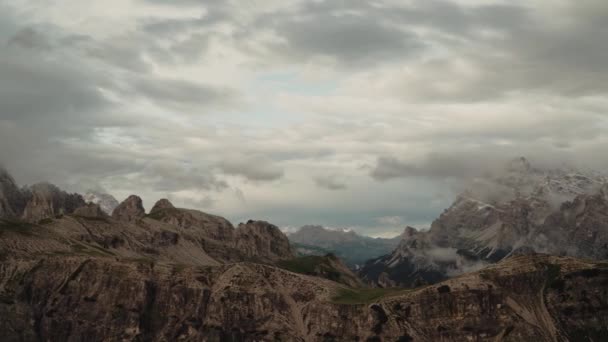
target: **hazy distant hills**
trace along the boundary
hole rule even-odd
[[[389,239],[383,238],[373,238],[360,235],[351,230],[334,230],[319,226],[308,225],[302,227],[295,232],[288,235],[289,240],[295,248],[297,253],[301,255],[323,255],[328,253],[332,253],[341,258],[349,267],[353,268],[366,262],[367,260],[381,256],[389,253],[395,249],[401,240],[401,236]]]

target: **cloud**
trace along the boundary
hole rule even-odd
[[[425,47],[423,41],[414,33],[403,30],[396,26],[378,20],[363,13],[348,13],[348,8],[334,8],[329,11],[323,8],[317,8],[313,2],[292,13],[274,16],[271,21],[271,26],[278,35],[283,38],[285,43],[277,43],[272,49],[279,52],[283,52],[291,58],[308,59],[320,57],[326,57],[333,58],[337,65],[352,64],[374,64],[380,61],[384,62],[388,59],[401,58],[416,54]]]
[[[282,168],[269,160],[264,158],[241,157],[226,159],[220,162],[217,166],[224,174],[241,176],[251,181],[260,182],[274,181],[283,177],[284,173]]]
[[[70,2],[0,2],[0,159],[22,184],[46,180],[75,189],[97,184],[120,197],[139,192],[147,203],[162,197],[174,198],[178,206],[199,206],[234,219],[261,218],[283,226],[300,226],[314,222],[330,226],[348,226],[373,236],[397,231],[396,226],[378,221],[377,217],[403,217],[402,225],[427,225],[450,203],[463,184],[511,158],[525,155],[535,164],[570,164],[604,170],[608,165],[601,157],[607,143],[608,76],[605,71],[607,27],[604,18],[608,10],[606,1],[552,2],[535,0],[524,3],[461,1],[267,1],[263,2],[213,1],[108,0],[103,6]],[[80,13],[84,19],[75,22],[69,13]]]
[[[314,178],[314,181],[317,186],[323,188],[330,190],[343,190],[347,188],[347,185],[339,179],[338,178],[337,176],[333,175],[328,175],[324,176],[319,176]]]
[[[133,82],[135,93],[143,96],[162,105],[166,105],[173,106],[177,108],[191,108],[192,106],[207,107],[213,107],[217,106],[226,108],[236,100],[236,91],[229,89],[220,89],[217,87],[181,80],[171,79],[147,78],[138,79]]]

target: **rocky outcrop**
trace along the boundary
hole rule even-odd
[[[153,219],[176,226],[205,238],[212,240],[230,241],[234,241],[234,227],[229,221],[222,217],[205,213],[195,210],[178,208],[174,208],[169,202],[161,200],[148,216]]]
[[[109,217],[102,209],[99,204],[89,203],[88,204],[75,210],[73,214],[74,216],[86,218],[91,219],[105,219]]]
[[[17,218],[21,217],[26,204],[27,199],[25,195],[18,187],[14,179],[7,171],[0,167],[0,218]]]
[[[39,183],[29,188],[28,201],[23,212],[22,217],[25,221],[32,222],[38,222],[45,219],[53,218],[60,215],[69,214],[73,213],[76,209],[85,205],[84,199],[78,194],[70,194],[63,191],[54,185],[47,183]]]
[[[244,263],[202,268],[108,258],[64,257],[22,261],[4,260],[0,268],[0,329],[5,340],[165,341],[170,340],[203,341],[434,341],[600,341],[605,337],[608,320],[608,299],[605,288],[608,277],[606,266],[567,258],[532,256],[513,258],[484,270],[413,291],[385,291],[346,288],[331,281],[297,274],[266,265]]]
[[[173,209],[175,208],[171,202],[167,199],[162,199],[158,201],[157,201],[150,211],[150,214],[153,214],[161,211],[165,209]]]
[[[244,224],[240,223],[236,231],[235,247],[249,257],[254,257],[264,259],[270,261],[293,258],[294,256],[290,247],[289,241],[285,235],[276,226],[264,221],[253,221],[251,220]]]
[[[144,217],[146,215],[145,210],[143,207],[142,199],[138,196],[135,195],[131,195],[116,207],[113,212],[112,215],[113,218],[120,221],[133,222]]]

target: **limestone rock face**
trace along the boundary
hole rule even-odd
[[[608,325],[607,296],[604,285],[608,280],[608,269],[599,264],[572,259],[536,255],[509,259],[485,270],[415,290],[395,292],[371,299],[356,290],[323,279],[296,274],[267,265],[242,263],[211,267],[192,267],[119,260],[113,257],[52,257],[39,260],[6,260],[1,262],[0,283],[0,329],[5,340],[96,341],[274,341],[562,341],[602,341]]]
[[[121,221],[132,222],[144,217],[146,213],[145,212],[142,201],[140,197],[135,195],[131,195],[114,209],[112,216],[115,219]]]
[[[88,203],[88,204],[75,210],[73,214],[75,216],[93,219],[101,219],[108,218],[108,215],[101,209],[100,205],[92,203]]]
[[[261,258],[273,261],[292,258],[293,256],[288,238],[276,226],[264,221],[253,221],[251,220],[244,224],[242,223],[237,227],[236,234],[235,248],[243,252],[248,256]]]
[[[152,209],[150,210],[150,214],[152,214],[161,210],[166,209],[171,209],[175,208],[171,202],[167,199],[160,199],[160,200],[156,202]]]
[[[84,199],[78,194],[70,194],[61,190],[54,185],[47,183],[40,183],[32,186],[29,190],[29,199],[23,212],[22,218],[26,221],[31,222],[37,222],[44,219],[53,218],[59,215],[69,214],[73,213],[76,209],[85,205]]]
[[[0,167],[0,218],[19,218],[22,214],[26,204],[27,199],[25,195],[18,187],[14,179],[7,171]]]

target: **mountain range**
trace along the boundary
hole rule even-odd
[[[608,258],[608,189],[605,177],[593,172],[583,172],[572,170],[535,168],[524,158],[510,162],[501,173],[488,177],[460,195],[432,224],[430,230],[423,232],[408,227],[399,245],[392,253],[367,262],[360,273],[365,280],[377,286],[417,286],[435,282],[469,271],[479,269],[513,255],[542,253],[600,260]]]
[[[338,230],[325,228],[321,226],[314,226],[310,225],[301,227],[295,232],[288,234],[288,238],[294,247],[296,252],[302,255],[323,255],[328,253],[332,253],[341,258],[350,267],[355,269],[364,264],[367,260],[381,256],[389,253],[396,248],[402,237],[398,236],[390,239],[380,238],[373,238],[360,235],[352,230]]]
[[[297,256],[287,236],[269,222],[250,220],[235,226],[223,217],[176,206],[162,198],[146,213],[140,197],[131,195],[108,213],[97,203],[87,202],[82,195],[67,193],[48,183],[20,188],[6,172],[0,174],[0,332],[3,341],[600,341],[608,338],[608,263],[596,260],[605,258],[603,241],[606,230],[606,190],[600,187],[589,192],[569,193],[587,184],[595,188],[595,179],[575,175],[555,188],[571,197],[557,206],[535,191],[531,195],[518,192],[509,200],[481,202],[461,196],[426,233],[408,227],[396,248],[385,256],[367,262],[358,277],[334,254]],[[557,255],[536,254],[540,250]]]

